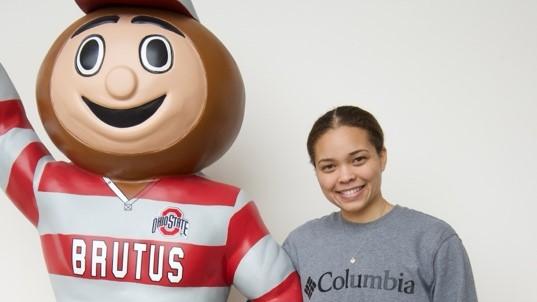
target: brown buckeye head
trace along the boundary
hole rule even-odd
[[[121,180],[141,180],[168,175],[194,173],[211,164],[226,152],[238,134],[244,114],[244,86],[238,69],[233,59],[221,42],[202,25],[194,19],[169,11],[122,7],[99,9],[81,18],[64,31],[54,43],[44,61],[38,76],[37,93],[38,108],[45,128],[54,143],[75,164],[94,173]]]

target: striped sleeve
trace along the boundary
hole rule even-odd
[[[302,301],[299,278],[292,265],[287,255],[271,236],[262,221],[254,203],[241,191],[235,206],[237,210],[230,221],[226,246],[228,253],[227,261],[228,265],[228,277],[242,294],[252,301],[259,302],[272,302],[283,301],[287,302]]]
[[[39,166],[43,164],[49,158],[48,153],[44,146],[38,139],[27,119],[20,99],[15,89],[1,64],[0,65],[0,186],[18,209],[35,225],[37,225],[39,216],[36,204],[34,189],[34,177]]]

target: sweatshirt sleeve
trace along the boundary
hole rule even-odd
[[[248,201],[243,204],[239,201],[239,208],[232,217],[229,224],[227,246],[228,277],[241,293],[253,302],[295,302],[302,301],[300,289],[300,281],[286,253],[269,234],[261,219],[256,207],[252,201]]]
[[[291,233],[286,239],[282,245],[282,247],[285,251],[289,257],[294,267],[297,271],[299,271],[298,258],[296,249],[293,243],[293,239],[292,238],[293,234]]]
[[[35,198],[34,187],[36,171],[41,164],[50,158],[48,152],[38,138],[27,119],[20,99],[5,70],[0,63],[0,186],[18,209],[29,219],[32,224],[37,225],[39,216]]]
[[[477,302],[477,296],[471,267],[468,256],[460,239],[456,234],[454,234],[442,242],[434,258],[434,274],[435,278],[432,293],[432,302]]]

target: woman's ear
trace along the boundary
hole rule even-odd
[[[383,147],[380,153],[381,167],[381,171],[384,171],[386,167],[387,161],[387,149],[384,147]]]

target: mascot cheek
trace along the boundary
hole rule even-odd
[[[220,41],[199,22],[190,0],[75,0],[87,15],[76,21],[59,36],[47,54],[38,76],[37,104],[45,129],[58,148],[70,159],[69,163],[54,160],[35,134],[25,116],[21,102],[5,71],[0,69],[0,184],[14,204],[39,229],[44,255],[57,298],[86,302],[107,301],[146,301],[158,296],[159,301],[226,301],[230,286],[234,285],[249,299],[260,301],[302,301],[299,278],[286,254],[272,238],[263,223],[254,203],[240,188],[211,180],[197,173],[221,157],[229,148],[238,134],[244,114],[244,88],[240,73],[232,57]]]

